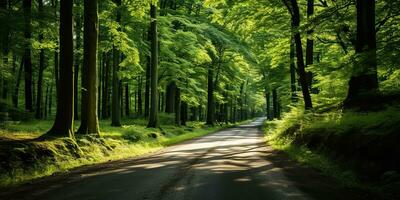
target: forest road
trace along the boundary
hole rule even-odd
[[[167,200],[245,200],[324,199],[361,199],[358,195],[348,189],[342,188],[333,180],[311,169],[290,161],[286,155],[276,151],[267,145],[260,127],[264,119],[260,118],[252,123],[225,130],[167,148],[160,152],[141,158],[108,163],[96,166],[88,167],[84,170],[75,170],[68,174],[55,176],[49,178],[27,186],[23,186],[17,191],[2,197],[0,199],[81,200]]]

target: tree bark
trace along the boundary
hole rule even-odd
[[[48,99],[50,94],[49,93],[49,87],[47,84],[46,89],[45,99],[44,108],[44,113],[43,117],[46,119],[48,115],[48,105],[47,107],[48,103]]]
[[[354,63],[354,71],[349,83],[349,89],[347,97],[345,101],[345,107],[351,108],[360,106],[362,104],[367,104],[370,97],[376,94],[378,90],[377,66],[376,53],[375,7],[375,0],[356,0],[357,14],[357,35],[355,47],[356,55],[360,59]]]
[[[157,96],[158,90],[157,92],[158,82],[158,43],[157,22],[157,6],[153,4],[152,3],[150,11],[151,23],[151,100],[150,107],[149,120],[148,127],[152,127],[154,128],[159,127],[158,110],[158,100]]]
[[[17,76],[16,83],[15,81],[15,86],[12,98],[12,101],[15,108],[18,108],[19,98],[18,99],[19,95],[19,91],[21,80],[23,69],[24,62],[24,58],[22,58],[21,61]]]
[[[291,89],[291,94],[292,102],[295,102],[297,99],[297,93],[296,95],[297,89],[296,71],[295,60],[295,45],[293,36],[291,37],[290,50],[290,65]]]
[[[182,101],[181,104],[181,125],[186,126],[186,123],[188,119],[188,104],[186,102]]]
[[[43,117],[42,103],[43,95],[43,72],[45,68],[44,64],[45,60],[45,53],[43,47],[41,50],[40,48],[39,59],[39,69],[38,73],[37,92],[36,109],[35,118],[38,119],[42,119]],[[40,20],[44,20],[44,15],[43,0],[39,0],[38,2],[39,18]],[[43,33],[39,33],[39,40],[40,44],[42,42],[44,38]],[[40,27],[43,28],[43,23],[40,23]]]
[[[175,82],[171,82],[167,85],[166,90],[166,99],[165,112],[168,113],[174,113],[175,103],[175,98],[176,86]]]
[[[102,118],[105,119],[109,117],[108,112],[109,114],[109,78],[110,70],[109,53],[104,52],[103,55],[103,79],[102,83],[103,87],[102,104]]]
[[[304,63],[303,52],[301,37],[300,33],[298,29],[300,25],[300,13],[299,8],[297,2],[297,0],[291,0],[292,12],[292,26],[295,32],[294,37],[295,42],[296,46],[297,64],[297,68],[300,82],[302,90],[305,107],[306,110],[312,109],[312,102],[307,80],[307,75],[305,69]]]
[[[178,88],[176,88],[175,97],[175,125],[180,126],[181,124],[181,104],[180,89]]]
[[[32,73],[31,52],[31,41],[30,41],[32,36],[31,29],[31,10],[32,4],[31,0],[23,0],[24,23],[24,36],[25,40],[24,49],[24,58],[25,90],[25,109],[30,112],[34,111],[33,110],[32,84]]]
[[[81,37],[82,21],[82,17],[79,11],[76,15],[75,20],[76,27],[75,33],[76,31],[76,47],[77,53],[75,54],[74,73],[75,71],[74,78],[75,76],[74,83],[74,119],[77,120],[79,119],[78,101],[79,99],[79,89],[78,91],[79,85],[78,81],[79,79],[79,71],[81,59],[80,58],[80,54],[79,52],[81,48]],[[80,0],[75,0],[77,8],[78,7],[80,6]],[[81,79],[81,87],[82,89],[83,87],[83,79]],[[81,88],[81,97],[82,98],[84,92]],[[84,70],[82,66],[82,75]]]
[[[207,115],[206,124],[209,125],[213,126],[214,124],[215,107],[214,98],[214,82],[213,84],[214,71],[212,68],[212,66],[209,66],[208,71],[208,81],[207,100]]]
[[[67,137],[74,138],[73,122],[74,114],[73,110],[74,100],[74,79],[73,56],[73,8],[73,2],[69,0],[61,0],[60,5],[60,73],[60,89],[63,92],[59,92],[59,96],[57,100],[57,109],[56,118],[52,128],[48,132],[46,135],[62,136]]]
[[[129,89],[129,85],[127,82],[125,85],[125,114],[128,118],[130,115],[130,102]]]
[[[273,98],[273,118],[279,118],[279,113],[278,108],[279,110],[278,101],[278,96],[277,89],[273,89],[272,91],[273,95],[272,94]]]
[[[146,119],[149,115],[150,101],[150,87],[151,65],[151,60],[149,55],[147,58],[146,70],[146,74],[145,79],[146,77],[145,84],[145,101],[144,115]],[[150,39],[150,30],[149,32],[149,41]],[[138,111],[141,111],[141,107],[140,110]],[[141,113],[140,114],[141,116]]]
[[[82,88],[81,109],[82,113],[81,118],[81,124],[78,131],[79,134],[93,134],[100,137],[100,131],[98,119],[98,80],[97,57],[98,31],[98,21],[97,0],[84,0],[84,51],[82,77]]]
[[[137,104],[138,108],[138,115],[141,116],[143,115],[142,97],[142,81],[143,83],[142,77],[139,77],[138,92],[138,100]],[[149,103],[148,101],[147,103]],[[147,106],[149,106],[148,104]],[[147,82],[146,83],[147,85]],[[148,110],[147,111],[148,113]]]

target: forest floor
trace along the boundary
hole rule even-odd
[[[226,128],[233,126],[234,124],[212,127],[206,126],[201,122],[188,122],[187,126],[182,126],[178,127],[170,124],[174,124],[174,119],[172,115],[160,115],[161,129],[156,129],[146,128],[147,121],[143,119],[124,119],[122,123],[123,127],[111,127],[108,120],[100,121],[101,133],[102,137],[98,138],[90,135],[84,136],[76,135],[76,140],[72,140],[68,138],[61,138],[49,140],[43,140],[37,139],[50,128],[53,120],[23,122],[3,124],[0,128],[0,188],[7,188],[29,182],[38,178],[51,175],[55,173],[61,173],[80,166],[97,164],[116,160],[139,156],[154,152],[171,145],[196,137],[204,135]],[[79,128],[79,123],[77,120],[74,127]]]
[[[333,179],[323,175],[316,171],[292,161],[283,153],[274,150],[266,143],[261,126],[264,119],[261,118],[251,123],[228,129],[166,148],[159,152],[135,159],[130,159],[81,168],[66,174],[53,176],[41,179],[29,184],[0,193],[0,197],[7,199],[77,199],[139,199],[156,200],[169,199],[214,200],[227,199],[232,200],[247,199],[251,200],[266,199],[371,199],[366,193],[343,187]]]
[[[273,148],[279,150],[286,152],[292,159],[318,170],[328,176],[333,177],[344,186],[369,191],[381,199],[400,199],[400,147],[397,142],[400,141],[400,105],[389,105],[384,108],[379,110],[364,112],[344,111],[338,106],[332,106],[317,108],[312,112],[305,112],[300,108],[292,108],[292,110],[284,115],[282,119],[266,122],[264,126],[267,139]]]

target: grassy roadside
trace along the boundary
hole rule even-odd
[[[236,125],[232,124],[212,127],[206,126],[201,122],[190,122],[185,126],[178,127],[169,125],[162,125],[160,129],[152,129],[146,128],[146,121],[141,119],[125,119],[122,127],[111,127],[109,121],[101,121],[102,138],[90,136],[76,136],[76,141],[66,138],[61,138],[49,141],[36,141],[35,139],[45,132],[52,125],[52,121],[36,121],[24,123],[12,124],[3,125],[0,129],[0,188],[5,188],[15,186],[42,177],[51,175],[55,173],[64,172],[77,167],[102,163],[110,161],[135,157],[154,152],[171,145],[194,138],[206,135]],[[165,116],[162,120],[163,124],[174,124],[169,122],[173,119],[169,116]]]
[[[267,141],[274,148],[286,152],[291,158],[301,163],[316,169],[326,175],[334,178],[340,182],[344,187],[361,189],[367,191],[380,198],[387,199],[392,199],[398,197],[398,190],[400,181],[400,177],[394,166],[388,166],[396,157],[398,150],[397,146],[393,144],[393,138],[398,138],[398,134],[400,119],[398,115],[400,107],[390,107],[379,111],[366,113],[344,112],[337,109],[309,112],[305,113],[301,108],[292,108],[291,112],[286,113],[284,117],[280,120],[271,121],[265,122],[264,127]],[[382,155],[387,156],[387,158],[382,158]]]

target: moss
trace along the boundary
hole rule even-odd
[[[4,141],[5,145],[0,145],[0,187],[8,187],[17,185],[34,179],[53,174],[57,172],[64,172],[76,167],[106,162],[108,161],[129,158],[153,152],[165,147],[179,142],[211,133],[223,128],[229,127],[232,125],[212,128],[205,126],[200,122],[189,122],[187,127],[177,127],[169,125],[163,125],[161,129],[152,129],[146,128],[147,122],[142,119],[126,119],[123,123],[123,127],[111,127],[109,121],[101,121],[101,137],[90,135],[76,135],[76,141],[69,138],[60,138],[51,140],[41,141],[35,140],[42,134],[51,127],[52,121],[44,121],[22,122],[14,124],[10,124],[0,127],[0,142]],[[161,118],[164,124],[171,121],[171,115],[163,115]],[[79,122],[77,122],[75,127],[79,127]]]

